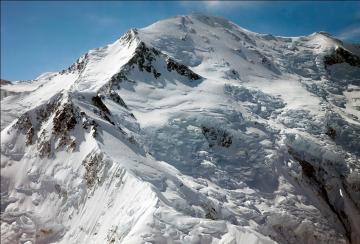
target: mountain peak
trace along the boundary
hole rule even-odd
[[[90,50],[67,69],[60,72],[43,74],[33,81],[1,86],[1,243],[144,243],[234,243],[245,242],[250,244],[297,243],[358,243],[360,239],[359,152],[360,119],[359,102],[360,58],[354,54],[360,52],[360,46],[346,46],[326,34],[320,33],[302,37],[281,37],[250,32],[223,18],[195,13],[188,16],[180,16],[160,21],[141,29],[131,29],[113,43],[101,48]]]

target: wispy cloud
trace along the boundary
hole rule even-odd
[[[213,1],[203,1],[201,2],[206,8],[211,9],[223,9],[242,8],[249,8],[253,7],[258,6],[261,4],[263,4],[263,2],[251,1],[225,1],[215,0]]]
[[[90,21],[94,24],[95,24],[100,27],[107,27],[116,25],[121,21],[117,18],[108,16],[93,14],[89,14],[88,17],[89,21]]]
[[[215,0],[211,1],[182,1],[180,2],[182,6],[187,7],[191,7],[192,9],[196,8],[199,10],[203,10],[212,12],[215,11],[232,11],[236,10],[253,8],[268,3],[265,1],[230,1]]]
[[[360,26],[354,26],[347,28],[339,33],[337,36],[339,38],[344,40],[348,40],[352,41],[356,40],[359,41],[360,39]]]
[[[355,17],[356,19],[360,20],[360,10],[356,12]]]

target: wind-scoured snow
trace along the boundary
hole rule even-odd
[[[112,44],[88,52],[67,69],[57,73],[46,73],[34,80],[1,84],[1,243],[283,243],[360,243],[360,237],[360,104],[360,69],[359,46],[346,44],[323,32],[301,37],[280,37],[248,31],[223,18],[196,13],[189,16],[179,16],[157,22],[143,29],[132,29]]]

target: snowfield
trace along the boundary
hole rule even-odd
[[[248,244],[293,243],[360,243],[360,66],[360,45],[344,43],[323,32],[301,37],[280,37],[248,31],[225,19],[196,13],[189,16],[179,16],[157,22],[143,29],[131,29],[112,44],[88,52],[67,69],[60,72],[43,74],[35,80],[1,84],[1,243],[244,243]]]

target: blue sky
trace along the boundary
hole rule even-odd
[[[114,41],[131,27],[144,27],[158,20],[176,15],[185,15],[195,11],[225,17],[243,27],[256,32],[287,36],[307,35],[317,31],[326,31],[337,37],[354,42],[360,43],[360,2],[331,1],[301,2],[297,1],[291,2],[282,1],[272,2],[267,1],[257,2],[234,1],[228,2],[213,1],[209,2],[197,2],[191,1],[179,2],[175,1],[147,2],[136,1],[130,2],[98,2],[94,1],[62,2],[39,1],[19,2],[1,1],[1,79],[16,80],[34,79],[43,72],[52,71],[58,71],[68,66],[90,49],[103,46]]]

